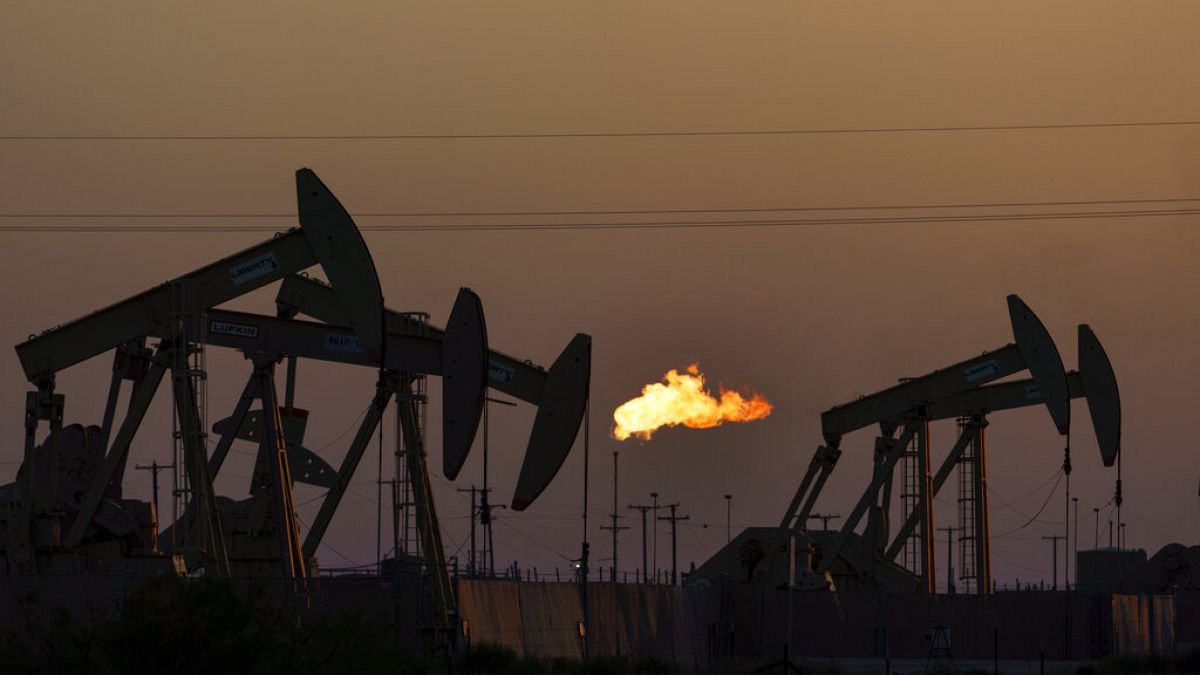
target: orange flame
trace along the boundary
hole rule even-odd
[[[697,364],[692,363],[683,374],[674,369],[667,372],[662,382],[645,385],[640,396],[624,403],[615,410],[613,416],[616,423],[613,435],[617,440],[626,440],[632,435],[648,441],[659,427],[683,425],[695,429],[711,428],[727,422],[744,422],[762,419],[771,414],[773,407],[760,393],[754,393],[748,400],[736,392],[719,388],[719,399],[706,390],[704,375],[699,372]]]

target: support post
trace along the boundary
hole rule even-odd
[[[932,491],[935,497],[948,478],[968,444],[972,442],[973,436],[970,432],[964,430],[946,457],[933,481]],[[886,560],[894,560],[903,547],[905,541],[920,522],[922,512],[918,509],[910,513],[905,523],[899,530],[884,554]],[[884,506],[888,505],[885,500]]]
[[[973,415],[969,424],[972,432],[972,452],[974,489],[975,493],[974,511],[976,583],[977,594],[988,595],[993,592],[993,579],[991,569],[989,509],[988,500],[986,445],[986,429],[988,422],[984,415]]]
[[[287,454],[287,442],[284,437],[274,381],[274,362],[265,358],[255,360],[255,372],[258,379],[263,409],[264,438],[271,444],[267,446],[271,454],[269,458],[280,560],[284,577],[292,580],[298,593],[306,589],[306,572],[305,557],[302,550],[293,494],[293,484]]]
[[[936,578],[934,546],[933,490],[930,469],[931,459],[930,455],[929,420],[919,417],[915,422],[917,426],[918,473],[920,482],[919,497],[919,507],[921,511],[920,537],[921,551],[921,572],[924,592],[931,594],[936,593]]]
[[[838,447],[826,446],[820,446],[817,452],[816,460],[818,464],[819,471],[812,489],[809,493],[796,517],[796,523],[793,527],[793,531],[802,528],[807,521],[808,517],[815,505],[817,499],[821,493],[826,482],[840,457],[841,452]]]
[[[62,427],[64,396],[54,393],[54,376],[50,375],[38,381],[36,391],[27,392],[26,399],[24,457],[22,467],[22,476],[19,482],[21,498],[16,546],[9,552],[11,568],[23,573],[33,573],[37,569],[35,548],[32,533],[33,504],[35,500],[36,470],[36,433],[39,420],[48,420],[50,428],[48,460],[53,472],[57,465],[57,452],[53,434]]]
[[[431,487],[423,441],[420,436],[415,403],[411,396],[398,397],[397,405],[401,413],[402,431],[407,449],[407,466],[412,482],[414,500],[416,507],[418,529],[422,540],[422,547],[426,560],[426,568],[431,577],[436,606],[435,626],[438,630],[447,631],[452,628],[457,611],[445,558],[440,529]],[[412,376],[401,373],[400,389],[406,394],[411,390]]]
[[[221,578],[230,576],[229,561],[209,470],[204,430],[201,425],[195,388],[187,359],[187,343],[180,345],[170,345],[169,349],[174,393],[184,451],[184,462],[191,488],[193,512],[199,520],[200,544],[206,575]]]
[[[374,397],[345,456],[339,469],[337,484],[327,492],[319,510],[310,527],[303,544],[303,552],[306,557],[314,555],[324,535],[341,500],[349,487],[350,481],[390,400],[396,389],[397,384],[394,377],[385,377],[377,383]],[[404,415],[400,419],[404,423]]]
[[[821,573],[827,571],[831,568],[842,548],[867,510],[874,501],[884,481],[883,477],[891,472],[899,458],[917,430],[916,425],[910,423],[884,459],[884,464],[881,471],[875,478],[861,497],[842,527],[831,546],[822,551],[821,561],[816,572]]]
[[[220,470],[233,442],[236,438],[252,403],[258,396],[258,383],[256,372],[252,372],[229,420],[230,424],[220,438],[209,462],[209,473],[214,478],[218,475]]]
[[[125,463],[132,440],[141,424],[165,373],[165,365],[157,353],[145,379],[133,392],[128,412],[98,472],[93,477],[74,521],[64,540],[64,545],[68,548],[78,547],[100,504],[107,489],[120,467]]]

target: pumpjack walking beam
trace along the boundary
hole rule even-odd
[[[343,315],[368,347],[378,350],[382,337],[381,315],[373,308],[382,306],[382,298],[369,254],[351,218],[311,170],[302,169],[295,173],[301,226],[252,247],[81,318],[39,334],[15,347],[28,380],[35,384],[57,372],[128,342],[162,330],[171,320],[170,296],[172,283],[187,282],[198,291],[197,307],[211,308],[319,263],[327,274]]]
[[[581,426],[587,401],[591,358],[591,336],[577,333],[548,371],[530,362],[493,350],[487,352],[487,386],[537,406],[538,410],[511,506],[518,511],[527,508],[549,484],[567,457]],[[331,289],[321,282],[293,274],[284,280],[276,299],[281,315],[304,314],[326,323],[339,324],[345,320],[334,300]],[[421,339],[443,342],[453,333],[455,323],[449,322],[444,332],[426,323],[413,320],[401,312],[385,309],[385,324],[390,348],[391,340]],[[459,450],[444,452],[443,472],[452,480],[465,462],[470,447],[468,443]]]
[[[156,332],[171,331],[172,322],[178,319],[172,308],[172,289],[183,283],[196,290],[195,308],[207,309],[318,263],[332,282],[338,305],[367,350],[378,358],[382,344],[382,297],[370,254],[347,212],[310,169],[301,169],[295,174],[301,227],[77,320],[42,333],[15,347],[28,380],[37,386],[27,402],[25,484],[22,491],[22,526],[16,548],[18,558],[29,558],[23,568],[33,571],[28,532],[28,511],[32,502],[33,444],[39,419],[50,419],[52,430],[61,424],[61,397],[53,393],[55,373],[120,345]],[[206,530],[205,539],[213,575],[227,573],[227,561],[220,560],[223,538],[215,508],[194,388],[186,365],[189,345],[166,342],[160,349],[163,367],[173,370],[173,386],[183,426],[187,470]],[[103,491],[124,464],[127,444],[105,454],[104,469],[89,488],[83,503],[98,503]],[[122,428],[129,426],[131,436],[145,410],[131,409]],[[87,528],[88,517],[72,527]],[[78,541],[83,532],[74,532],[71,538]]]

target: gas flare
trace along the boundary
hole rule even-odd
[[[640,396],[624,403],[615,410],[613,415],[616,426],[612,433],[617,440],[627,440],[631,435],[647,441],[659,427],[683,425],[695,429],[711,428],[727,422],[744,422],[762,419],[771,414],[773,407],[761,393],[753,393],[748,400],[737,392],[719,388],[719,398],[711,394],[705,387],[705,376],[699,372],[697,364],[692,363],[683,374],[674,369],[668,371],[661,382],[645,385]]]

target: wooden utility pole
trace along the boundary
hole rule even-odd
[[[642,556],[641,579],[643,583],[649,583],[648,568],[647,545],[647,512],[656,508],[654,505],[648,505],[639,504],[635,505],[628,505],[627,508],[639,511],[641,515],[642,545]]]
[[[481,493],[482,489],[473,485],[469,488],[458,488],[457,492],[466,492],[470,493],[470,520],[471,524],[470,535],[470,556],[467,571],[468,577],[476,577],[477,567],[476,526],[478,512],[477,505],[477,494]]]
[[[177,467],[174,463],[167,465],[158,465],[155,459],[150,465],[135,465],[135,470],[146,470],[151,472],[152,478],[152,499],[155,509],[155,522],[159,523],[158,473],[163,470],[173,470]]]
[[[600,525],[602,530],[612,530],[612,565],[611,569],[613,582],[617,581],[618,559],[618,533],[623,530],[629,529],[629,526],[622,526],[618,525],[618,521],[622,516],[618,515],[617,511],[618,507],[618,452],[614,450],[613,455],[614,464],[613,485],[613,510],[610,515],[611,521],[611,526]]]
[[[1050,536],[1042,536],[1042,540],[1047,540],[1052,542],[1052,564],[1053,568],[1052,575],[1052,589],[1057,590],[1057,545],[1058,541],[1066,539],[1065,535],[1052,535]]]
[[[806,516],[810,520],[822,520],[822,529],[828,532],[830,521],[841,518],[840,514],[827,514],[813,513]]]
[[[677,555],[677,523],[680,521],[690,520],[690,516],[678,516],[675,511],[679,506],[678,502],[660,506],[670,510],[670,515],[661,517],[657,519],[671,522],[672,556],[672,564],[671,585],[677,585],[678,576]]]

